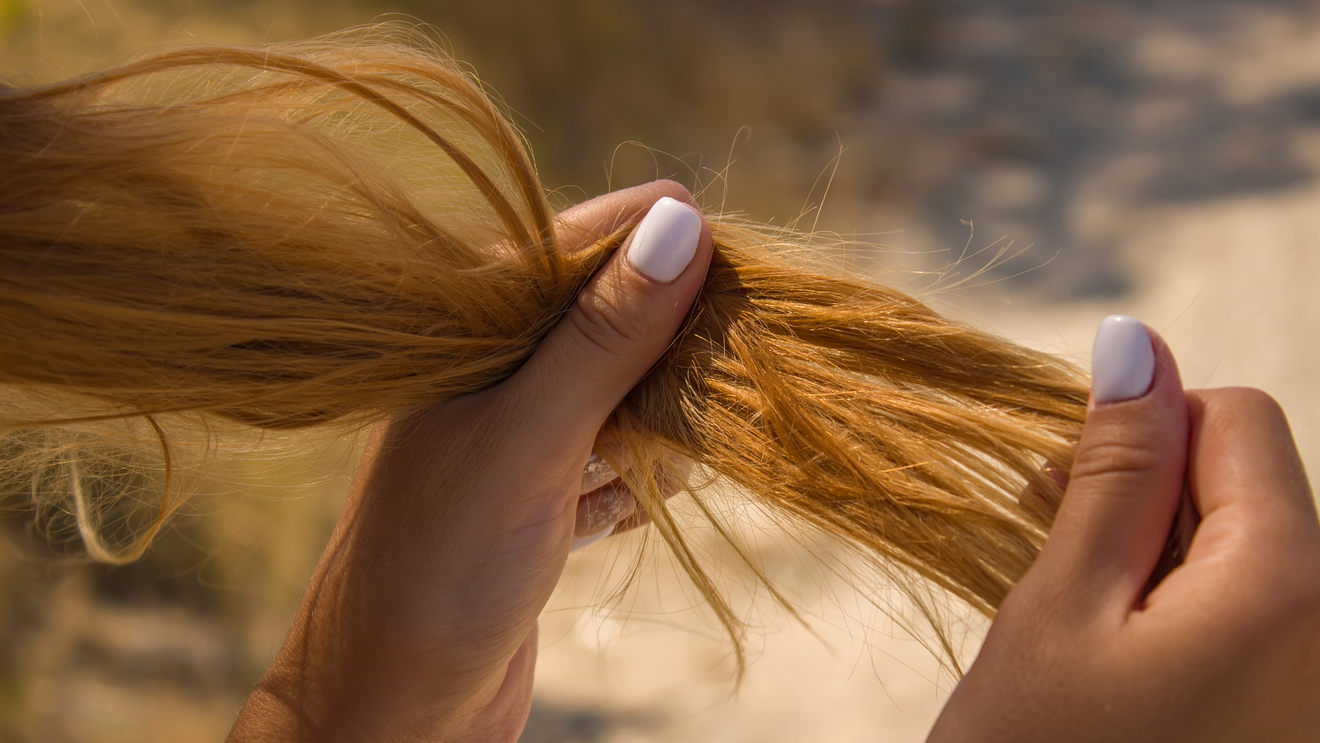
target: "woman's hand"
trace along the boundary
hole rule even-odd
[[[592,515],[577,507],[584,469],[602,424],[627,392],[636,385],[672,340],[701,285],[713,250],[710,230],[680,185],[663,181],[599,197],[564,214],[558,227],[561,244],[571,251],[647,213],[627,243],[587,287],[572,310],[517,373],[492,389],[446,402],[421,415],[384,424],[375,433],[351,495],[281,651],[240,714],[229,741],[516,741],[530,710],[538,618],[564,568],[577,521]]]
[[[1266,394],[1245,388],[1184,392],[1173,358],[1164,343],[1130,318],[1109,318],[1097,338],[1091,410],[1061,509],[1042,555],[1004,603],[976,662],[949,700],[929,739],[933,741],[1312,741],[1320,739],[1320,520],[1284,414]],[[1180,502],[1185,478],[1202,518],[1185,563],[1144,596]]]

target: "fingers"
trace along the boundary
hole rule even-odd
[[[586,227],[568,231],[572,240],[585,240],[608,225],[645,215],[624,244],[579,296],[575,304],[519,372],[505,382],[505,389],[533,421],[540,421],[566,440],[591,440],[627,392],[638,383],[672,341],[702,284],[713,248],[710,228],[696,209],[664,193],[670,186],[654,185],[631,190],[575,213]]]
[[[1089,600],[1108,601],[1115,598],[1127,609],[1138,600],[1166,542],[1183,487],[1189,427],[1187,405],[1175,361],[1163,342],[1133,318],[1113,316],[1101,323],[1093,357],[1093,386],[1091,407],[1060,510],[1040,562]]]
[[[1314,595],[1315,576],[1320,573],[1320,522],[1306,475],[1283,410],[1268,395],[1255,389],[1231,388],[1188,392],[1191,428],[1188,473],[1189,485],[1202,518],[1192,538],[1184,569],[1169,576],[1151,595],[1147,606],[1182,605],[1189,601],[1222,601],[1231,595],[1233,604],[1257,621],[1270,616],[1270,607],[1289,606],[1289,597]],[[1227,628],[1228,613],[1220,609],[1218,622]]]
[[[583,479],[582,494],[578,500],[572,550],[582,549],[611,535],[634,529],[649,523],[648,513],[639,507],[637,498],[620,477],[607,467],[600,476],[593,472],[593,467],[590,462]],[[676,458],[653,464],[658,479],[656,484],[662,497],[667,500],[679,492],[691,470],[691,461]]]
[[[1219,517],[1230,511],[1239,518],[1269,518],[1295,524],[1311,526],[1317,522],[1315,502],[1285,414],[1276,402],[1265,393],[1255,389],[1229,388],[1189,392],[1192,428],[1189,479],[1203,518]]]

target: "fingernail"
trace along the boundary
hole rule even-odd
[[[573,537],[571,543],[570,552],[574,552],[579,551],[599,542],[612,534],[617,526],[615,523],[608,528],[593,534],[583,537]]]
[[[613,528],[619,522],[634,514],[637,508],[636,499],[628,489],[621,485],[602,488],[595,492],[580,498],[577,506],[574,536],[581,538],[586,538],[602,530]]]
[[[618,478],[617,473],[597,454],[593,452],[583,471],[582,481],[579,495],[584,495],[605,485]]]
[[[1136,398],[1145,394],[1152,384],[1155,366],[1154,350],[1148,333],[1144,325],[1134,318],[1122,315],[1111,315],[1102,321],[1095,338],[1092,361],[1092,392],[1094,400],[1099,403],[1115,402]]]
[[[662,283],[673,281],[691,261],[695,253],[700,236],[702,225],[701,217],[689,207],[670,197],[663,197],[655,203],[637,227],[627,253],[628,261],[642,273],[653,280]]]

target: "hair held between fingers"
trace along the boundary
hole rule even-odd
[[[160,493],[166,456],[260,431],[357,426],[497,384],[527,359],[634,225],[630,224],[569,256],[557,249],[552,210],[522,139],[474,79],[403,27],[383,26],[295,45],[182,47],[54,85],[0,90],[0,358],[5,490],[25,492],[50,508],[77,501],[78,529],[104,560],[135,555],[144,529],[114,540],[104,530],[130,489]],[[991,615],[1039,552],[1062,492],[1043,464],[1067,470],[1086,412],[1086,379],[1071,365],[944,318],[902,291],[814,269],[800,257],[808,246],[798,234],[711,216],[715,251],[705,284],[673,345],[609,418],[607,431],[638,466],[625,476],[637,500],[736,641],[743,621],[721,598],[655,482],[687,481],[698,506],[714,519],[696,480],[717,478],[789,522],[827,532],[898,576],[920,576]],[[692,477],[671,461],[696,463]],[[178,500],[159,500],[161,517]]]

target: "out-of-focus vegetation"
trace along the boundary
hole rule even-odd
[[[185,36],[247,42],[296,37],[381,18],[429,23],[458,59],[468,62],[510,108],[531,142],[547,185],[580,187],[588,193],[661,176],[674,176],[692,185],[716,183],[733,156],[735,180],[759,184],[755,189],[733,189],[738,206],[764,218],[791,219],[801,211],[817,174],[823,172],[842,146],[865,149],[841,175],[850,182],[836,187],[868,198],[893,195],[901,186],[881,167],[872,167],[876,139],[860,135],[860,118],[874,103],[888,68],[921,57],[934,19],[927,3],[836,0],[808,3],[742,1],[649,3],[630,0],[507,1],[476,3],[405,0],[386,6],[366,0],[335,0],[329,3],[167,2],[67,3],[33,0],[4,0],[0,29],[6,38],[8,71],[31,69],[35,57],[47,59],[36,70],[40,78],[83,70],[91,60],[116,59],[146,43]]]
[[[734,0],[651,2],[644,0],[397,0],[0,0],[0,70],[12,85],[70,76],[170,40],[193,38],[249,43],[325,33],[380,17],[424,22],[503,99],[532,145],[543,179],[565,203],[656,177],[674,177],[696,190],[708,208],[744,212],[757,219],[830,229],[896,247],[863,253],[866,261],[935,269],[956,259],[975,222],[974,249],[1006,236],[1038,250],[989,278],[1058,302],[1122,296],[1136,285],[1123,251],[1155,213],[1242,197],[1270,198],[1314,181],[1320,173],[1320,11],[1308,2],[1193,0],[1044,3],[1027,0]],[[0,741],[200,741],[221,739],[243,697],[278,646],[346,489],[352,455],[345,443],[320,444],[294,460],[228,463],[141,563],[116,569],[70,561],[44,546],[19,498],[8,501],[0,527]],[[545,741],[612,740],[607,725],[539,704],[530,740]],[[663,723],[642,714],[637,730],[663,730]],[[1008,277],[1055,257],[1048,270]]]

